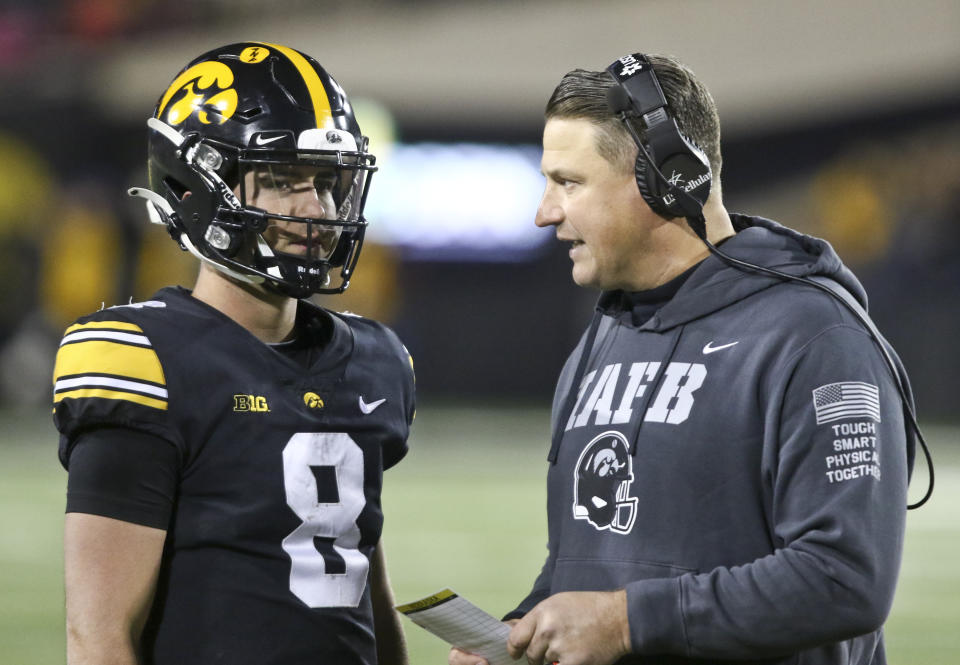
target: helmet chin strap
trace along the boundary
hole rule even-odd
[[[202,255],[193,244],[185,232],[180,234],[179,240],[187,249],[192,254],[198,258],[204,263],[229,276],[243,282],[255,285],[260,285],[264,283],[265,279],[259,276],[246,274],[232,269]]]
[[[274,259],[274,264],[264,270],[266,273],[282,281],[282,273],[278,264],[276,254],[259,233],[257,236],[257,247],[258,251],[263,258]],[[324,273],[323,287],[328,286],[331,280],[329,273]]]
[[[257,250],[263,257],[268,258],[275,259],[275,254],[260,234],[257,234]],[[279,266],[275,262],[265,270],[270,275],[281,280],[282,276]]]
[[[128,188],[128,194],[134,197],[145,199],[149,219],[151,223],[163,225],[169,228],[176,228],[172,223],[166,220],[171,220],[177,215],[170,205],[162,196],[151,190],[139,187]],[[212,260],[200,253],[190,239],[186,232],[180,232],[176,238],[188,251],[202,262],[231,277],[250,284],[258,285],[266,281],[262,277],[244,274]]]

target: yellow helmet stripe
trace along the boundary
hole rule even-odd
[[[296,68],[304,80],[314,106],[317,128],[333,128],[332,111],[327,93],[318,75],[311,64],[298,52],[285,46],[263,42],[256,42],[277,50],[287,57]]]

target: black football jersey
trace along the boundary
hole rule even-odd
[[[149,433],[176,447],[179,456],[178,483],[155,601],[144,635],[144,661],[160,665],[375,664],[376,658],[368,574],[370,556],[381,534],[381,473],[403,457],[414,410],[414,381],[411,357],[392,331],[369,319],[330,312],[301,301],[297,325],[324,340],[301,362],[281,354],[218,311],[193,298],[186,289],[172,288],[160,291],[150,301],[105,309],[83,318],[67,329],[58,353],[54,379],[54,420],[61,434],[60,457],[68,469],[71,446],[84,431],[99,427],[120,427]]]

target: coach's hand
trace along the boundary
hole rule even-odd
[[[612,592],[570,592],[560,593],[545,599],[513,626],[507,642],[508,653],[516,660],[525,655],[529,665],[558,662],[562,665],[609,665],[630,651],[630,639],[625,589]]]

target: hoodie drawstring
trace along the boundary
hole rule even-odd
[[[658,393],[667,369],[677,349],[685,327],[680,325],[671,343],[670,349],[665,359],[661,364],[653,381],[650,385],[649,390],[645,392],[645,397],[638,416],[635,418],[635,422],[629,439],[631,456],[635,456],[638,446],[637,444],[642,423],[645,421],[647,411],[654,396]]]
[[[579,389],[589,358],[603,315],[600,310],[595,309],[580,358],[558,420],[556,428],[553,433],[551,446],[547,459],[552,464],[556,464],[561,440],[568,420],[575,406]]]
[[[563,403],[563,407],[556,422],[556,427],[552,434],[552,441],[547,460],[552,464],[556,464],[562,438],[568,422],[575,407],[580,388],[580,384],[584,376],[603,316],[600,310],[596,310],[593,315],[575,373]],[[640,429],[644,420],[651,401],[658,392],[669,365],[677,349],[685,326],[679,326],[673,337],[666,358],[661,364],[653,381],[647,390],[629,438],[631,456],[635,456]]]

